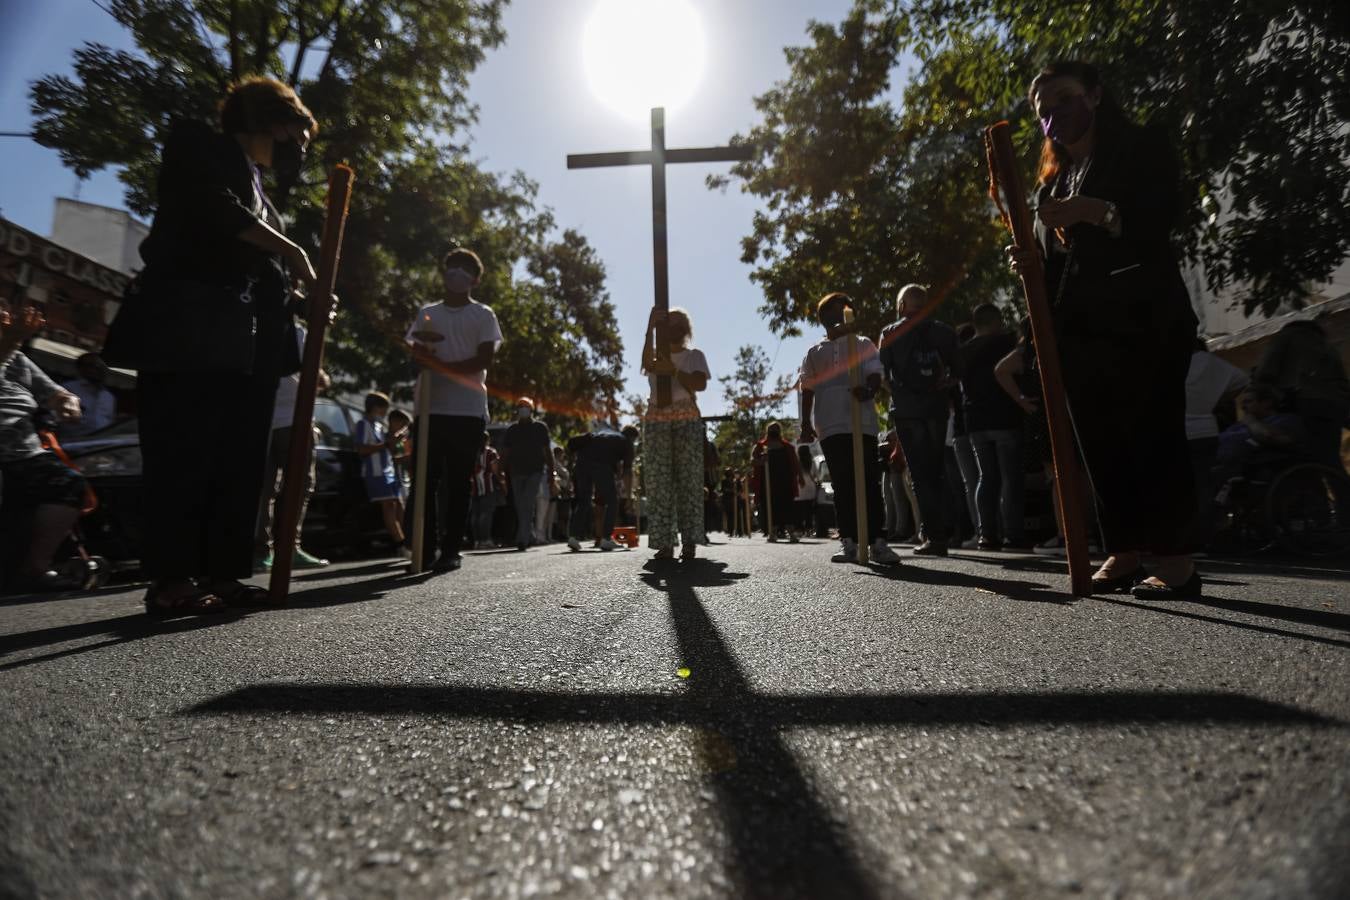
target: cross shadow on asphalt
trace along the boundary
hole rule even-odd
[[[1350,630],[1350,617],[1342,614],[1271,604],[1211,597],[1199,597],[1176,602],[1280,619],[1291,622],[1341,630]],[[1120,597],[1101,596],[1094,599],[1117,605],[1270,635],[1343,648],[1350,648],[1350,641],[1278,628],[1186,611],[1173,606],[1127,600]]]
[[[886,887],[868,873],[842,822],[833,814],[782,736],[791,729],[834,726],[1005,727],[1020,725],[1207,724],[1346,726],[1341,722],[1289,706],[1235,693],[1150,691],[1009,693],[996,692],[868,694],[822,693],[767,694],[756,690],[701,601],[698,591],[732,586],[749,575],[726,571],[726,563],[701,559],[688,562],[650,562],[640,580],[666,595],[686,677],[677,690],[646,693],[559,692],[437,685],[329,684],[258,684],[227,693],[183,712],[187,715],[334,714],[409,715],[561,725],[687,726],[695,730],[698,752],[714,790],[733,846],[736,895],[754,897],[832,896],[870,898],[886,894]]]

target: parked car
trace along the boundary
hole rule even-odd
[[[314,420],[316,435],[316,488],[301,529],[304,546],[319,553],[346,556],[366,554],[386,539],[379,510],[367,499],[360,473],[360,461],[353,444],[354,425],[363,414],[356,408],[323,397],[316,401]],[[64,446],[73,463],[85,474],[99,499],[99,507],[81,522],[89,552],[108,558],[123,568],[138,562],[145,533],[141,483],[142,460],[136,419],[128,419]]]

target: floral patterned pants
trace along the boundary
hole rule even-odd
[[[699,543],[705,539],[703,494],[704,486],[704,425],[699,419],[655,420],[650,418],[645,422],[644,435],[645,450],[643,459],[644,475],[650,498],[648,546],[655,549],[674,549],[678,533],[685,543]]]

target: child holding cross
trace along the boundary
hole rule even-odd
[[[807,444],[819,438],[834,488],[836,515],[841,545],[832,562],[857,562],[858,517],[855,502],[855,476],[864,479],[867,531],[873,537],[870,548],[871,559],[879,564],[896,565],[901,561],[882,536],[884,520],[880,486],[881,480],[877,452],[878,418],[873,400],[881,385],[883,372],[876,347],[867,337],[856,337],[860,385],[850,389],[849,337],[853,327],[845,324],[845,310],[854,308],[852,299],[838,291],[819,300],[816,314],[826,330],[826,338],[807,352],[801,367],[802,413],[801,440]],[[863,472],[855,472],[851,405],[859,407]]]

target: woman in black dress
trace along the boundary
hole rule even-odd
[[[294,280],[312,282],[315,276],[305,252],[284,235],[284,223],[264,192],[260,169],[272,169],[279,179],[294,178],[317,125],[289,85],[258,77],[235,85],[220,106],[220,132],[200,123],[176,123],[164,147],[158,183],[158,208],[149,234],[139,249],[145,264],[138,287],[144,297],[189,302],[211,291],[234,291],[252,305],[256,328],[248,362],[206,369],[185,365],[175,372],[154,364],[155,347],[145,347],[137,385],[146,528],[142,566],[153,581],[145,600],[148,612],[159,614],[210,613],[230,606],[266,603],[266,591],[240,583],[252,573],[252,538],[262,487],[274,401],[279,378],[300,368],[291,302]]]
[[[1097,592],[1129,590],[1141,597],[1197,596],[1201,588],[1188,539],[1195,502],[1184,427],[1185,384],[1197,323],[1170,239],[1181,203],[1176,156],[1164,136],[1130,123],[1104,88],[1096,68],[1078,61],[1049,65],[1034,79],[1028,96],[1045,133],[1035,216],[1039,249],[1011,253],[1015,269],[1029,261],[1029,253],[1041,253],[1058,334],[1065,387],[1074,427],[1094,492],[1107,560],[1092,579]],[[1143,568],[1143,554],[1149,554],[1151,574]]]

